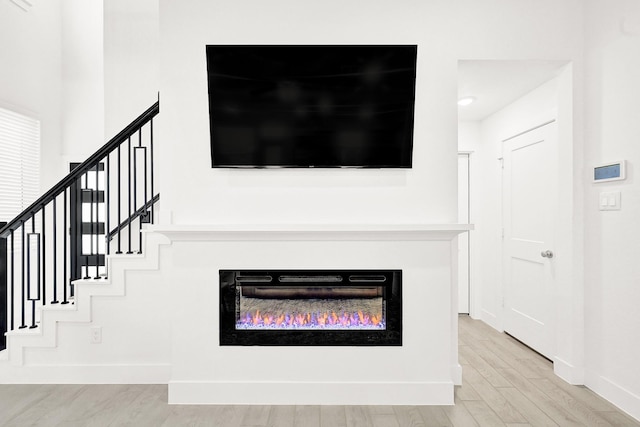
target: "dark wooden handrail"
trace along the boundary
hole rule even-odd
[[[31,217],[33,213],[39,210],[42,206],[47,204],[69,187],[79,178],[93,167],[102,159],[114,150],[136,132],[148,121],[159,113],[159,102],[157,102],[133,121],[114,137],[50,189],[7,224],[0,229],[0,237],[7,237],[11,229],[15,229],[20,225],[21,221],[25,221]]]

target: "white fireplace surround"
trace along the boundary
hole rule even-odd
[[[341,225],[272,225],[203,225],[156,225],[151,232],[167,236],[172,243],[163,254],[163,262],[170,280],[173,311],[172,350],[172,372],[169,384],[169,403],[178,404],[373,404],[400,405],[453,404],[454,384],[462,383],[457,351],[456,235],[472,228],[467,224]],[[403,345],[399,347],[317,347],[219,346],[219,295],[218,273],[219,269],[401,269],[403,276]]]

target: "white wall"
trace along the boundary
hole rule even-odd
[[[429,30],[419,24],[422,16],[428,15],[419,2],[408,2],[418,10],[375,1],[363,9],[358,1],[337,3],[284,1],[239,3],[222,1],[214,2],[195,0],[187,3],[161,2],[162,65],[163,75],[161,92],[163,101],[162,136],[166,151],[164,159],[171,160],[173,169],[185,172],[162,184],[164,196],[176,223],[221,222],[373,222],[456,222],[455,202],[455,126],[438,125],[455,114],[455,103],[437,102],[447,97],[447,91],[455,90],[455,85],[446,82],[446,73],[455,71],[455,62],[446,63],[446,52],[438,54],[436,40],[428,38]],[[205,45],[219,43],[419,43],[413,170],[212,170],[210,160]],[[438,68],[428,62],[429,55],[444,56],[444,64]],[[437,179],[440,185],[431,185]]]
[[[103,33],[103,0],[94,1],[78,0],[62,0],[62,7],[62,118],[62,132],[63,138],[62,153],[66,162],[81,162],[104,144],[104,88]]]
[[[290,0],[236,2],[194,0],[179,2],[160,1],[161,65],[161,114],[158,137],[159,167],[176,173],[160,176],[164,209],[171,211],[174,223],[335,222],[455,222],[456,218],[456,68],[458,59],[467,57],[500,58],[529,57],[570,59],[579,56],[581,47],[580,2],[527,1],[517,5],[504,0],[462,1],[444,6],[443,2],[405,1],[401,2],[369,1],[365,6],[359,1],[310,1],[302,3]],[[415,133],[414,138],[414,168],[407,170],[212,170],[210,162],[205,45],[216,43],[418,43],[418,60]],[[494,10],[501,10],[499,20]],[[350,206],[346,210],[335,206]]]
[[[157,101],[159,88],[157,69],[158,65],[158,0],[109,0],[104,2],[104,110],[105,114],[104,137],[105,141],[110,139],[153,104]]]
[[[135,380],[154,383],[166,383],[169,379],[168,375],[156,375],[154,367],[164,367],[161,372],[168,373],[171,357],[171,316],[170,295],[168,288],[159,271],[128,271],[125,296],[104,296],[92,297],[91,322],[60,322],[55,325],[48,324],[44,327],[57,327],[56,348],[28,347],[24,349],[24,363],[27,368],[34,368],[45,366],[71,366],[80,367],[93,365],[96,371],[95,375],[87,376],[84,381],[97,383],[102,370],[119,366],[126,374],[116,378],[102,380],[108,382],[134,383]],[[92,328],[101,328],[101,343],[92,343]],[[56,381],[71,382],[78,381],[77,374],[72,374],[66,379],[58,377]],[[56,382],[49,380],[45,381],[46,377],[42,377],[41,382]],[[149,246],[150,250],[158,251],[157,247]]]
[[[0,86],[0,106],[35,118],[41,121],[41,188],[46,188],[63,176],[64,170],[60,163],[61,141],[61,25],[61,0],[37,2],[27,13],[8,1],[0,2]]]
[[[45,191],[68,173],[68,160],[81,161],[104,143],[103,49],[102,34],[102,1],[57,0],[37,2],[26,12],[9,2],[0,2],[0,64],[0,106],[37,118],[41,121],[41,191]]]
[[[633,0],[589,0],[585,26],[590,29],[587,33],[586,105],[585,138],[586,149],[583,176],[587,193],[584,202],[585,240],[585,271],[586,384],[597,392],[612,400],[640,420],[640,371],[637,366],[640,355],[640,341],[637,334],[640,329],[640,311],[637,306],[640,299],[640,264],[637,259],[640,252],[640,181],[637,175],[640,163],[640,119],[637,102],[640,92],[640,3]],[[593,167],[603,162],[626,159],[628,164],[626,181],[598,184],[591,183]],[[598,211],[599,192],[621,190],[622,210],[606,212]]]

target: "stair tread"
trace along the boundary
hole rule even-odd
[[[76,310],[76,305],[71,302],[68,304],[49,304],[45,306],[41,307],[41,310],[46,311],[72,311]]]
[[[28,328],[19,329],[15,329],[11,331],[6,332],[6,336],[35,336],[42,335],[42,327],[30,328],[26,327]]]

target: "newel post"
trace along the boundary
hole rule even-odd
[[[0,352],[6,348],[6,338],[5,334],[7,331],[8,311],[7,300],[7,239],[4,237],[0,237]],[[5,222],[0,222],[0,230],[8,223]]]

